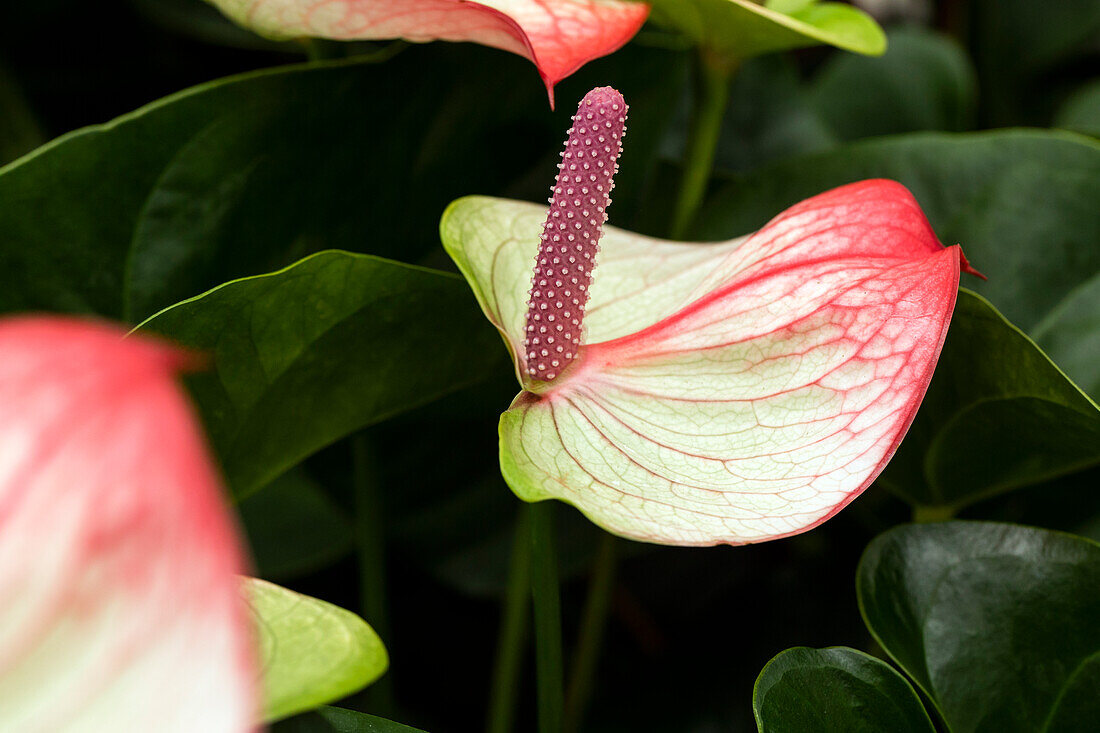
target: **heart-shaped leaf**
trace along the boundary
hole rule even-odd
[[[412,49],[383,65],[355,62],[281,67],[214,81],[176,94],[108,123],[77,131],[0,170],[0,311],[36,310],[93,313],[135,324],[160,310],[234,278],[270,272],[319,250],[341,248],[416,262],[438,249],[437,218],[449,202],[471,189],[496,191],[515,184],[540,157],[553,158],[561,121],[546,112],[539,86],[515,83],[527,69],[523,63],[479,47],[438,44]],[[659,102],[680,87],[683,68],[681,53],[632,47],[583,71],[567,84],[585,84],[597,75],[654,101],[633,115],[632,137],[654,149],[673,107]],[[629,212],[651,168],[637,154],[618,187],[620,215]],[[525,154],[485,164],[484,150],[518,139]],[[429,79],[433,83],[410,88],[409,79]]]
[[[553,86],[588,61],[617,50],[635,34],[648,16],[647,4],[619,0],[425,0],[208,0],[237,22],[262,34],[273,38],[314,37],[343,40],[365,40],[403,38],[418,42],[438,40],[477,42],[521,55],[536,64],[553,104]]]
[[[424,731],[370,715],[337,707],[325,706],[314,711],[279,722],[272,726],[272,733],[424,733]]]
[[[974,521],[897,527],[874,540],[863,555],[857,575],[857,594],[864,620],[878,641],[935,703],[952,733],[1089,731],[1100,714],[1100,623],[1100,545],[1072,535],[1012,525]]]
[[[480,380],[501,356],[492,335],[470,302],[460,277],[370,256],[325,251],[275,273],[235,281],[160,312],[139,327],[141,331],[161,334],[212,357],[212,371],[196,375],[190,385],[235,495],[246,496],[310,454],[351,432]]]
[[[550,384],[534,382],[518,360],[515,367],[525,389],[500,420],[501,469],[512,490],[527,502],[556,497],[574,505],[605,529],[631,538],[674,544],[748,543],[805,531],[836,513],[872,481],[898,446],[928,383],[956,296],[960,264],[959,250],[942,248],[908,191],[890,181],[869,181],[828,192],[791,208],[753,236],[712,245],[665,242],[613,229],[605,230],[585,317],[585,347],[578,362]],[[476,197],[453,203],[440,225],[443,241],[512,354],[523,356],[529,283],[545,207]]]
[[[677,29],[698,45],[731,59],[742,60],[769,52],[825,44],[864,54],[881,55],[886,49],[885,34],[872,18],[858,9],[846,4],[813,0],[771,0],[765,3],[758,3],[751,0],[653,0],[653,21]]]
[[[964,290],[960,295],[937,371],[912,429],[880,481],[914,505],[959,508],[987,496],[1040,481],[1100,463],[1100,410],[1028,337],[1001,316],[984,298]]]
[[[887,664],[862,652],[842,647],[819,649],[798,647],[783,651],[769,662],[760,673],[753,690],[753,707],[759,733],[881,733],[931,733],[935,730],[916,693],[904,677]]]
[[[259,579],[245,579],[243,591],[254,616],[262,665],[263,717],[265,721],[276,720],[346,696],[371,683],[384,673],[388,665],[388,658],[382,642],[371,628],[355,614],[315,598],[308,597]]]

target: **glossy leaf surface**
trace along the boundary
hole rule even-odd
[[[180,92],[106,124],[75,131],[0,171],[0,311],[37,310],[92,313],[135,324],[164,308],[230,280],[275,270],[314,252],[335,247],[416,262],[438,249],[437,218],[449,202],[470,190],[499,190],[517,181],[542,155],[553,156],[562,122],[546,111],[539,86],[515,83],[526,69],[522,61],[477,47],[439,44],[411,49],[382,65],[354,61],[303,66],[292,65],[221,79]],[[598,81],[617,84],[644,105],[632,117],[631,135],[640,147],[653,149],[648,160],[638,154],[618,185],[620,216],[634,208],[671,109],[660,102],[679,87],[684,70],[681,53],[627,49],[580,72],[563,89]],[[525,156],[483,166],[484,151],[495,144],[522,140]],[[402,101],[386,115],[377,114],[379,99]],[[407,80],[430,77],[433,83],[410,88]]]
[[[553,86],[586,62],[617,50],[637,32],[649,13],[647,4],[613,0],[404,0],[209,0],[234,20],[264,35],[280,38],[315,37],[343,40],[368,40],[398,38],[419,42],[438,40],[475,42],[513,52],[531,60],[537,67],[553,100]]]
[[[191,386],[235,495],[246,496],[320,448],[353,431],[477,381],[501,357],[492,332],[476,312],[460,277],[370,256],[324,251],[279,272],[232,282],[160,312],[141,326],[140,331],[161,334],[211,357],[211,370],[194,376]]]
[[[753,690],[753,707],[759,733],[881,733],[933,733],[934,729],[916,693],[904,677],[887,664],[862,652],[842,647],[819,649],[799,647],[786,650],[771,660],[760,673]]]
[[[251,729],[254,707],[254,660],[237,578],[243,564],[237,537],[197,424],[174,376],[189,359],[167,345],[144,339],[123,339],[124,332],[104,325],[66,319],[22,318],[0,321],[0,598],[0,729],[8,731],[54,731],[153,730],[173,732],[241,733]]]
[[[560,378],[548,384],[521,378],[524,389],[500,420],[501,468],[512,489],[527,502],[556,497],[574,505],[605,529],[632,538],[671,544],[735,544],[767,540],[803,531],[835,514],[873,480],[897,447],[927,386],[955,299],[960,265],[959,251],[941,247],[909,193],[892,181],[867,181],[820,195],[791,208],[754,235],[711,246],[664,242],[610,228],[605,231],[586,315],[584,353]],[[522,357],[528,283],[545,209],[535,205],[471,197],[452,204],[441,225],[444,244],[469,281],[487,317],[500,330],[511,353]]]
[[[885,34],[870,16],[847,4],[809,0],[771,0],[765,3],[757,3],[750,0],[653,0],[653,21],[677,29],[695,43],[729,59],[742,60],[770,52],[822,44],[831,45],[854,52],[875,55],[883,54],[886,47]]]
[[[862,558],[857,577],[857,591],[863,618],[879,642],[936,704],[953,733],[1090,730],[1100,714],[1100,696],[1096,695],[1100,660],[1100,546],[1081,537],[1013,525],[972,521],[898,527],[873,540]]]
[[[315,598],[308,597],[259,579],[245,579],[244,589],[256,626],[262,666],[263,716],[265,721],[276,720],[343,697],[371,683],[384,673],[388,665],[388,658],[382,642],[371,628],[355,614]]]

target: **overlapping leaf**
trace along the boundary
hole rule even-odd
[[[880,733],[931,733],[935,730],[914,690],[904,677],[887,664],[859,651],[841,647],[822,649],[800,647],[786,650],[775,657],[761,671],[753,690],[753,708],[760,733]]]
[[[252,611],[257,631],[257,643],[261,659],[264,721],[276,720],[339,699],[371,683],[384,673],[388,665],[388,658],[382,642],[371,628],[355,614],[323,601],[300,594],[262,580],[245,579],[243,591]]]
[[[1100,714],[1100,697],[1096,694],[1100,665],[1100,545],[1068,534],[997,523],[952,522],[943,524],[903,526],[874,539],[861,560],[857,578],[857,592],[864,619],[878,641],[929,696],[953,733],[1021,733],[1090,730]]]
[[[958,250],[943,250],[907,191],[889,181],[870,181],[829,192],[792,208],[754,236],[714,245],[687,245],[655,240],[609,228],[604,235],[586,317],[586,347],[581,360],[548,386],[520,378],[525,389],[501,419],[501,467],[513,490],[528,502],[557,497],[575,505],[601,526],[627,537],[676,544],[745,543],[794,534],[825,520],[860,493],[888,461],[910,421],[929,380],[955,298],[960,264]],[[451,206],[442,223],[442,239],[513,355],[522,353],[528,282],[544,208],[514,202],[470,197]]]
[[[0,311],[36,310],[91,313],[135,323],[166,307],[230,280],[282,268],[313,252],[335,247],[416,262],[439,245],[435,223],[448,202],[471,189],[495,191],[517,180],[542,155],[552,156],[562,122],[546,112],[538,85],[516,84],[526,70],[523,63],[479,47],[438,44],[403,54],[382,66],[361,62],[285,66],[214,81],[170,96],[115,120],[66,135],[0,171]],[[679,52],[629,48],[576,75],[576,84],[614,83],[639,99],[652,99],[632,116],[632,138],[651,150],[673,110],[659,102],[679,86],[684,67]],[[618,189],[622,215],[631,209],[651,166],[636,154]],[[485,150],[521,139],[523,154],[485,166]],[[407,80],[429,78],[433,83],[411,87]],[[379,104],[401,103],[379,115]]]
[[[244,497],[318,449],[355,430],[480,380],[500,356],[491,331],[481,320],[458,276],[369,256],[324,251],[282,271],[232,282],[165,310],[143,323],[139,330],[161,334],[211,357],[210,371],[196,375],[191,386],[234,493]]]

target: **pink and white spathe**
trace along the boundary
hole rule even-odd
[[[0,321],[0,730],[28,733],[64,731],[135,731],[237,733],[254,729],[255,676],[247,616],[239,591],[242,554],[213,469],[190,408],[173,379],[185,356],[165,345],[139,338],[123,339],[120,331],[103,325],[58,318],[19,318]]]
[[[834,515],[868,487],[889,461],[911,423],[931,379],[955,303],[960,274],[967,266],[958,246],[943,247],[911,194],[896,181],[870,180],[838,188],[795,205],[749,236],[718,243],[667,242],[609,227],[603,231],[583,318],[584,337],[575,359],[551,380],[532,377],[527,327],[530,262],[541,256],[538,232],[546,216],[546,207],[482,197],[462,198],[448,210],[441,227],[443,242],[511,351],[523,390],[499,421],[501,472],[513,491],[527,502],[555,498],[574,505],[605,530],[634,539],[676,545],[744,544],[805,532]]]
[[[264,35],[276,37],[315,37],[339,40],[371,40],[401,38],[416,42],[435,41],[470,41],[505,50],[527,58],[536,65],[553,103],[553,86],[589,61],[613,52],[634,36],[649,15],[649,4],[622,0],[381,0],[208,0],[237,22]]]

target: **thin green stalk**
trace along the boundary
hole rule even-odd
[[[527,511],[529,520],[531,556],[531,583],[536,641],[536,656],[538,724],[538,733],[561,733],[563,705],[563,674],[560,602],[554,539],[554,505],[549,501],[528,504]]]
[[[919,505],[915,507],[914,506],[912,520],[917,523],[927,523],[947,521],[953,519],[956,510],[950,506],[923,506]]]
[[[615,576],[617,539],[614,535],[604,532],[593,565],[587,598],[578,638],[578,646],[566,697],[564,733],[575,733],[579,731],[592,693],[610,607]]]
[[[352,438],[353,477],[355,510],[355,529],[360,577],[360,613],[387,645],[391,642],[386,591],[387,585],[385,565],[385,535],[381,489],[375,470],[376,461],[369,438],[362,432]],[[385,717],[393,712],[393,688],[392,677],[386,674],[365,691],[365,698],[371,712]]]
[[[529,594],[531,587],[531,545],[528,514],[522,511],[517,519],[507,590],[503,603],[501,627],[499,631],[488,706],[487,733],[508,733],[512,730],[518,696],[521,666],[526,646],[528,628]]]
[[[687,146],[685,165],[671,229],[671,238],[680,240],[685,236],[701,205],[713,167],[715,154],[729,97],[729,85],[737,64],[704,49],[699,52],[697,65],[697,85],[694,108]]]

